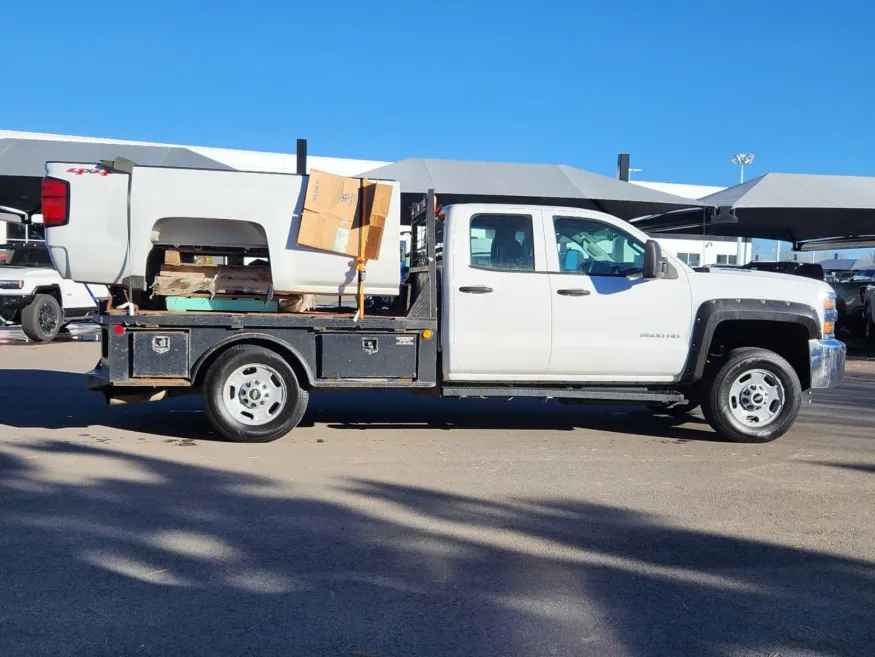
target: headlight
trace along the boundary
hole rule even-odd
[[[24,286],[24,280],[6,280],[4,281],[0,281],[0,289],[22,289]]]
[[[823,300],[824,318],[822,332],[824,339],[831,339],[835,337],[835,324],[838,318],[836,299],[835,293],[828,293]]]
[[[836,310],[836,297],[834,293],[832,294],[828,294],[824,299],[823,307],[825,311]]]

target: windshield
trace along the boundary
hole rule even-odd
[[[0,253],[5,253],[6,264],[13,266],[40,267],[45,267],[52,268],[53,266],[48,249],[43,245],[36,246],[30,245],[26,246],[13,244],[0,245]]]
[[[875,281],[875,270],[865,270],[856,273],[851,277],[850,282],[871,282]]]

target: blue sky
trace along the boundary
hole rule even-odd
[[[618,152],[629,152],[641,179],[719,185],[736,183],[738,170],[726,160],[733,152],[752,151],[758,155],[748,175],[779,171],[874,175],[875,45],[875,3],[765,0],[724,2],[628,1],[618,3],[573,1],[507,2],[343,2],[260,1],[72,3],[68,2],[11,2],[3,9],[3,84],[7,92],[0,107],[0,128],[275,151],[293,151],[296,136],[308,137],[311,153],[388,160],[413,156],[565,163],[613,176]]]

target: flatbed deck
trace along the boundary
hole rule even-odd
[[[100,314],[94,320],[101,325],[123,324],[133,326],[197,327],[266,328],[361,329],[390,330],[437,330],[437,320],[432,318],[416,318],[377,314],[356,318],[354,313],[330,311],[310,311],[303,313],[240,313],[220,311],[203,312],[195,311],[139,310],[133,316],[123,310],[115,309]]]

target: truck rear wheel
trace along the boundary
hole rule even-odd
[[[790,429],[798,416],[802,397],[801,384],[795,371],[787,361],[776,353],[761,348],[742,348],[731,352],[726,362],[704,383],[702,405],[705,418],[718,434],[734,442],[763,443],[777,439]]]
[[[53,296],[45,294],[37,294],[32,302],[22,310],[21,317],[22,330],[29,339],[35,342],[50,342],[56,337],[63,322],[63,312],[59,303]]]
[[[206,374],[202,391],[204,408],[209,420],[218,433],[227,439],[235,442],[256,443],[273,441],[287,434],[299,423],[307,407],[309,393],[301,388],[294,372],[286,360],[274,351],[252,345],[238,345],[230,348],[213,363]]]

